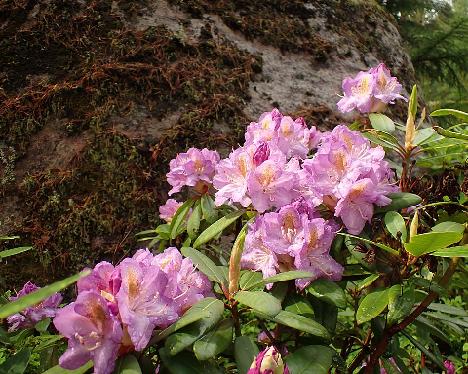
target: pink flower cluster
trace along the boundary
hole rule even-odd
[[[303,270],[314,274],[309,278],[296,280],[296,287],[303,289],[313,280],[323,277],[333,280],[340,280],[344,268],[330,256],[329,252],[337,227],[332,223],[318,217],[311,206],[302,199],[281,208],[278,212],[267,213],[258,217],[249,227],[245,242],[241,263],[242,267],[262,272],[264,278],[272,276],[278,273],[293,270]]]
[[[115,362],[119,354],[133,350],[141,351],[148,345],[154,328],[162,329],[173,323],[189,308],[199,300],[211,294],[211,284],[206,276],[195,269],[190,259],[184,258],[176,248],[168,248],[162,254],[154,255],[147,250],[140,250],[131,258],[124,259],[117,267],[107,262],[102,262],[95,266],[90,275],[78,281],[78,295],[76,300],[58,311],[53,323],[61,334],[68,339],[68,349],[59,359],[60,366],[66,369],[77,369],[90,360],[94,360],[94,373],[99,374],[109,374],[113,371]]]
[[[371,148],[369,141],[358,132],[349,130],[345,125],[335,127],[330,133],[323,135],[321,143],[314,157],[303,162],[300,180],[300,188],[302,195],[309,199],[316,206],[322,204],[333,210],[335,216],[340,218],[350,234],[359,234],[364,227],[366,222],[370,222],[373,215],[374,205],[383,206],[388,205],[391,201],[386,195],[398,191],[398,187],[392,183],[393,173],[384,159],[385,153],[382,147]]]
[[[378,112],[383,112],[388,104],[393,104],[395,99],[407,99],[401,95],[402,86],[398,81],[396,77],[392,77],[389,69],[382,63],[366,72],[362,71],[357,74],[354,78],[348,77],[343,80],[342,87],[344,95],[337,105],[340,111],[344,113],[349,112],[356,108],[360,113]]]
[[[10,326],[9,329],[10,332],[14,331],[18,329],[34,327],[38,322],[46,318],[53,318],[55,315],[58,307],[62,300],[62,296],[58,293],[55,293],[36,305],[27,308],[22,311],[7,318],[7,321]],[[24,296],[40,289],[40,288],[33,283],[28,281],[16,295],[9,298],[10,301],[14,301]]]
[[[245,145],[231,152],[227,159],[221,160],[216,168],[216,174],[213,181],[214,186],[217,190],[215,197],[215,202],[217,206],[227,203],[238,203],[245,207],[251,205],[261,213],[272,208],[279,208],[290,203],[299,196],[299,191],[295,188],[298,183],[298,173],[300,169],[299,159],[305,158],[312,148],[318,144],[320,136],[319,132],[313,127],[309,129],[302,118],[294,120],[290,117],[283,115],[275,108],[272,112],[263,113],[258,122],[251,123],[247,129]]]
[[[195,190],[200,193],[206,193],[211,185],[215,171],[215,167],[220,159],[219,155],[216,151],[212,151],[205,148],[201,150],[195,148],[191,148],[185,153],[181,153],[176,156],[176,158],[170,161],[170,171],[167,175],[167,181],[173,188],[169,191],[169,195],[179,192],[184,186],[194,187]]]

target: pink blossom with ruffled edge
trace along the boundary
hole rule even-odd
[[[241,267],[245,269],[249,269],[262,272],[263,278],[266,278],[277,274],[279,265],[277,255],[274,249],[273,250],[266,245],[264,241],[266,234],[264,224],[264,217],[259,215],[254,222],[249,224],[247,234],[245,239],[244,248],[241,259]],[[271,289],[271,284],[266,287]]]
[[[225,203],[238,203],[244,207],[248,207],[252,202],[247,192],[247,180],[251,172],[255,167],[253,156],[257,148],[255,145],[238,148],[230,153],[229,157],[220,161],[216,168],[216,174],[213,180],[213,184],[217,191],[215,195],[215,203],[218,207]]]
[[[305,121],[301,118],[294,120],[288,116],[283,116],[277,130],[278,135],[276,139],[276,143],[279,149],[285,154],[287,158],[296,157],[300,159],[305,159],[313,145],[318,143],[316,139],[312,139],[316,134],[307,128]]]
[[[368,72],[361,71],[353,78],[348,77],[343,80],[342,87],[345,96],[337,103],[339,110],[344,113],[349,112],[355,109],[362,113],[368,113],[372,107],[375,82],[374,75]]]
[[[297,185],[297,173],[299,170],[299,164],[296,159],[292,159],[287,163],[282,163],[271,160],[265,161],[261,164],[249,175],[247,183],[247,189],[254,208],[261,213],[273,207],[279,208],[290,203],[298,196]]]
[[[268,347],[257,355],[247,373],[248,374],[290,374],[289,370],[287,366],[283,361],[282,357],[280,353],[274,346]]]
[[[27,308],[16,314],[9,316],[7,320],[10,332],[14,331],[18,329],[34,327],[36,323],[46,318],[53,318],[55,315],[58,307],[62,300],[61,294],[55,293],[36,305]],[[40,287],[29,281],[24,284],[22,289],[16,295],[9,298],[10,301],[14,301],[22,297],[40,289]]]
[[[169,195],[179,192],[184,186],[194,187],[195,190],[200,193],[206,193],[212,183],[216,166],[220,159],[218,152],[209,150],[205,148],[201,150],[196,148],[191,148],[185,153],[179,153],[176,158],[170,161],[170,170],[167,176],[167,181],[173,188],[169,191]]]
[[[93,291],[97,293],[107,300],[108,306],[116,316],[118,313],[118,308],[115,297],[120,288],[121,282],[120,271],[118,267],[115,267],[109,263],[104,261],[99,263],[94,267],[89,275],[78,280],[77,284],[78,292],[79,293],[86,291]]]
[[[168,279],[165,273],[157,266],[149,266],[144,263],[131,258],[127,258],[119,265],[121,273],[122,281],[121,287],[116,297],[122,322],[127,328],[131,340],[136,350],[141,351],[146,347],[156,326],[163,328],[168,326],[179,318],[176,307],[171,299],[164,296],[164,292],[168,283]]]
[[[107,302],[104,298],[94,291],[84,291],[77,295],[76,301],[71,303],[58,311],[56,316],[53,321],[54,325],[61,334],[68,339],[68,348],[60,358],[59,363],[62,368],[72,370],[77,369],[85,364],[91,359],[94,364],[94,374],[109,374],[113,372],[119,348],[123,335],[122,328],[120,322],[108,307]]]
[[[396,77],[392,77],[390,71],[384,63],[380,63],[377,67],[374,67],[369,70],[370,73],[374,75],[376,83],[374,87],[374,97],[382,102],[386,104],[394,104],[395,99],[402,99],[406,101],[408,100],[400,94],[402,90],[402,85],[398,81]]]
[[[182,204],[181,202],[178,202],[174,199],[168,199],[165,204],[159,207],[159,217],[169,223],[173,220],[172,219],[179,208]]]
[[[402,99],[406,101],[408,100],[401,95],[402,86],[398,81],[396,77],[392,77],[389,69],[382,63],[377,66],[372,68],[366,72],[364,71],[359,72],[354,78],[348,77],[343,80],[342,87],[344,95],[337,105],[340,111],[344,113],[349,112],[355,109],[362,113],[379,112],[383,112],[386,108],[387,104],[394,104],[395,99]]]
[[[264,112],[259,118],[258,122],[252,122],[247,128],[245,135],[245,145],[256,144],[263,142],[269,142],[277,137],[277,130],[283,117],[283,116],[278,109],[274,108],[271,112]]]
[[[244,207],[249,207],[252,203],[251,195],[248,190],[248,182],[252,174],[261,165],[268,160],[277,163],[284,164],[286,161],[284,154],[273,145],[263,142],[249,145],[238,148],[231,153],[228,158],[220,161],[216,169],[216,174],[213,180],[214,187],[218,190],[215,195],[215,204],[219,206],[225,203],[238,203]]]
[[[180,316],[194,304],[205,297],[212,296],[212,286],[207,276],[197,270],[189,258],[183,258],[177,248],[173,247],[169,247],[162,253],[155,256],[151,264],[158,267],[167,275],[168,281],[164,293],[165,296],[171,299],[179,316]]]
[[[310,272],[314,275],[309,278],[296,280],[296,286],[301,289],[305,288],[309,284],[316,279],[321,278],[337,281],[341,279],[344,268],[340,264],[335,261],[329,253],[332,242],[336,232],[333,225],[321,218],[315,218],[310,220],[303,216],[303,227],[305,239],[302,247],[294,254],[294,264],[296,269]]]

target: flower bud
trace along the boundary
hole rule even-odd
[[[265,349],[265,350],[258,354],[253,363],[247,374],[289,374],[289,370],[283,361],[281,355],[275,347],[272,346]]]
[[[270,154],[270,150],[268,145],[265,141],[258,146],[258,147],[254,153],[253,158],[253,159],[255,166],[258,166],[268,159]]]
[[[450,360],[446,360],[445,362],[444,360],[444,365],[446,369],[447,374],[455,374],[456,370],[455,366]]]

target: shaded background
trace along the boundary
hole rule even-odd
[[[336,109],[342,78],[384,61],[408,90],[418,80],[432,109],[449,103],[452,108],[466,106],[463,96],[466,91],[466,1],[415,1],[329,0],[311,1],[289,0],[261,1],[156,0],[80,1],[50,0],[5,0],[0,3],[0,233],[21,235],[16,245],[34,244],[34,250],[1,264],[0,288],[12,288],[30,279],[41,285],[49,281],[67,276],[102,259],[116,262],[136,249],[135,233],[156,226],[158,206],[167,198],[168,187],[164,178],[170,158],[192,146],[214,148],[225,157],[232,146],[241,142],[245,126],[265,111],[277,106],[283,113],[304,117],[308,123],[324,131],[353,116],[341,116]],[[392,108],[394,116],[404,120],[405,105],[401,103]]]

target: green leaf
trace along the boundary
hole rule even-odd
[[[301,347],[292,353],[286,355],[285,360],[291,374],[327,374],[331,368],[334,352],[330,347],[315,345]]]
[[[298,279],[309,278],[313,276],[314,274],[304,271],[294,270],[296,271],[289,271],[282,273],[277,274],[273,276],[266,278],[263,279],[256,284],[252,284],[254,285],[251,287],[256,287],[262,284],[266,285],[271,283],[288,281]]]
[[[417,326],[430,331],[428,331],[431,335],[436,336],[447,343],[450,344],[450,340],[448,336],[447,337],[447,333],[442,331],[437,327],[428,319],[424,317],[420,316],[419,315],[413,323]]]
[[[54,366],[41,374],[83,374],[87,373],[89,369],[91,369],[94,365],[92,361],[89,361],[89,362],[77,369],[73,370],[68,370],[63,368],[58,365]]]
[[[81,278],[89,274],[91,272],[87,270],[60,281],[58,281],[22,297],[14,301],[0,307],[0,319],[5,318],[21,311],[28,307],[32,306],[37,304],[46,298],[74,283]]]
[[[21,237],[19,236],[7,236],[9,237],[4,236],[0,236],[0,241],[5,241],[18,239]]]
[[[429,254],[431,255],[441,257],[468,257],[468,245],[463,245],[461,246],[457,246],[451,247],[444,249],[437,250]]]
[[[4,363],[0,365],[0,373],[11,374],[23,374],[27,367],[30,359],[31,353],[31,348],[22,348],[19,352],[12,356],[7,359]]]
[[[437,232],[455,232],[464,233],[465,229],[465,225],[456,222],[446,221],[441,223],[440,223],[432,227],[432,231]]]
[[[224,285],[227,281],[224,276],[223,272],[218,268],[212,260],[205,255],[199,251],[193,248],[189,247],[183,247],[180,252],[186,257],[190,258],[196,267],[202,272],[211,280]]]
[[[358,282],[356,282],[356,289],[357,291],[361,291],[365,288],[372,284],[375,280],[376,280],[381,276],[378,274],[372,274],[370,275],[364,279]]]
[[[369,115],[369,119],[373,128],[377,130],[383,131],[386,132],[391,132],[395,131],[395,126],[394,122],[390,118],[383,114],[377,113],[370,113]]]
[[[346,308],[346,297],[344,292],[342,288],[338,286],[335,282],[323,279],[320,279],[313,282],[307,287],[307,291],[316,297],[330,304],[336,305],[337,307],[342,309]]]
[[[362,132],[362,135],[373,143],[381,146],[385,148],[389,148],[399,153],[401,153],[400,147],[396,144],[393,143],[393,141],[386,139],[382,136],[383,132],[377,133],[377,131],[365,131],[367,132]]]
[[[276,316],[281,310],[281,305],[278,299],[271,295],[262,291],[239,291],[233,298],[242,304],[243,304],[252,308],[253,309],[271,317]]]
[[[364,297],[359,306],[356,314],[358,324],[361,324],[370,320],[376,317],[386,309],[388,302],[388,289],[382,290],[376,290],[370,293]]]
[[[451,115],[464,121],[464,122],[468,122],[468,113],[461,111],[453,109],[439,109],[434,111],[429,115],[432,117],[443,116],[447,116]]]
[[[184,222],[189,212],[191,207],[194,203],[194,199],[189,199],[185,202],[179,207],[171,221],[170,226],[170,232],[171,236],[170,237],[171,239],[175,239],[179,234],[180,228],[181,226]]]
[[[461,140],[468,141],[468,135],[459,132],[451,131],[446,130],[438,126],[433,126],[433,129],[439,134],[445,137],[446,138],[459,139]]]
[[[186,351],[180,353],[176,355],[171,355],[167,348],[163,348],[159,350],[159,355],[165,368],[172,374],[222,374],[221,370],[210,363],[205,361],[202,362],[198,361],[192,353]]]
[[[171,325],[157,334],[155,336],[151,341],[150,345],[158,342],[162,340],[171,334],[182,328],[199,320],[203,318],[210,317],[210,312],[206,309],[203,308],[206,306],[207,299],[211,300],[217,300],[213,298],[205,298],[193,305],[181,318]]]
[[[459,242],[462,238],[463,234],[456,232],[428,232],[430,233],[419,234],[415,235],[411,238],[409,243],[405,243],[405,248],[408,252],[417,257],[430,252],[440,249],[444,248],[452,244]]]
[[[209,359],[219,354],[227,349],[232,342],[233,332],[233,323],[232,319],[225,319],[218,324],[215,328],[199,340],[194,343],[193,347],[193,351],[197,359],[201,361]]]
[[[404,290],[402,294],[400,292],[402,288],[399,287],[396,297],[389,297],[388,312],[387,319],[387,323],[391,325],[397,322],[407,316],[411,311],[415,302],[415,297],[414,288],[411,287]]]
[[[263,278],[262,273],[258,272],[250,271],[244,271],[241,276],[240,278],[239,285],[242,290],[249,290],[254,288],[263,289],[264,285],[262,281]]]
[[[407,236],[407,232],[405,222],[402,216],[398,212],[390,211],[385,214],[384,219],[385,224],[388,230],[393,237],[402,241],[402,242],[406,242]],[[400,232],[401,236],[398,235]]]
[[[461,308],[455,307],[453,306],[440,303],[433,303],[428,306],[428,310],[429,309],[441,312],[448,314],[464,317],[468,317],[468,312]]]
[[[31,250],[34,247],[30,246],[26,246],[22,247],[19,247],[11,249],[0,251],[0,259],[1,259],[12,256]]]
[[[179,330],[167,338],[165,342],[165,346],[171,355],[175,355],[191,345],[208,331],[221,319],[224,309],[224,303],[220,300],[210,297],[203,299],[192,308],[194,312],[197,310],[209,312],[209,316],[202,318],[195,322]]]
[[[286,311],[281,311],[272,319],[276,322],[293,328],[325,339],[330,339],[330,335],[327,329],[323,326],[314,320],[309,318]]]
[[[303,296],[296,294],[291,294],[287,299],[285,308],[284,309],[285,311],[300,315],[303,315],[307,317],[311,317],[315,314],[312,306],[308,300]]]
[[[206,243],[215,237],[239,218],[245,213],[245,209],[241,209],[233,212],[219,219],[202,232],[198,238],[197,238],[193,244],[193,247],[196,248],[201,245]]]
[[[197,202],[194,207],[190,216],[187,221],[187,232],[189,236],[191,239],[195,238],[200,226],[201,216],[201,210],[200,201],[197,201]]]
[[[207,221],[207,222],[211,224],[212,223],[217,219],[218,213],[216,209],[216,207],[213,200],[211,196],[207,194],[204,194],[201,199],[201,207],[203,219]]]
[[[443,370],[445,370],[444,364],[443,360],[439,357],[438,357],[427,349],[426,349],[424,345],[418,341],[412,336],[404,330],[400,332],[407,337],[413,345],[426,355],[429,358]]]
[[[347,237],[359,240],[366,243],[371,244],[379,248],[384,250],[389,253],[393,255],[397,255],[400,253],[394,249],[381,243],[379,243],[363,238],[349,234],[338,232],[337,235],[341,235]]]
[[[419,196],[411,193],[403,192],[399,192],[397,193],[393,193],[388,196],[392,201],[389,205],[382,207],[376,208],[376,213],[386,212],[391,211],[398,211],[402,209],[410,206],[414,206],[420,204],[422,200]]]
[[[258,347],[254,343],[250,337],[246,336],[240,336],[236,338],[234,345],[234,355],[237,367],[239,374],[246,374],[256,356],[259,352]]]
[[[413,143],[415,145],[421,146],[425,144],[430,142],[431,143],[434,141],[438,138],[442,139],[442,137],[435,132],[432,128],[425,128],[415,131],[415,135]]]
[[[46,318],[42,320],[35,324],[35,328],[38,332],[45,333],[47,330],[51,322],[51,320],[50,318]]]
[[[142,374],[141,368],[140,367],[138,361],[135,356],[129,354],[123,357],[122,357],[117,361],[115,370],[114,371],[115,374]]]

